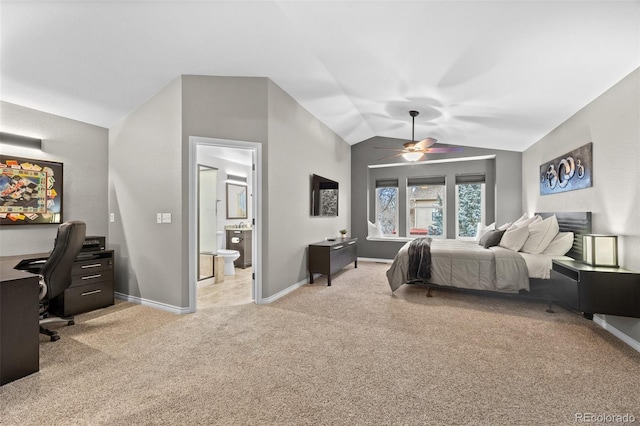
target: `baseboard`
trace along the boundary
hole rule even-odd
[[[358,257],[358,261],[365,261],[381,263],[386,263],[390,264],[393,263],[393,259],[389,259],[373,258]]]
[[[308,283],[307,277],[302,280],[273,295],[269,297],[260,299],[256,304],[268,304],[273,302],[286,295]],[[319,275],[321,274],[316,274]]]
[[[632,338],[615,327],[609,324],[608,324],[606,320],[595,314],[592,321],[594,322],[612,334],[637,351],[640,352],[640,342]]]
[[[171,305],[142,298],[121,293],[117,292],[114,293],[115,298],[133,303],[142,305],[165,311],[176,314],[186,314],[192,312],[187,308],[182,308]]]

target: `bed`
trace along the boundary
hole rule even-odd
[[[573,246],[564,256],[521,253],[498,246],[486,248],[474,241],[446,240],[434,240],[429,243],[430,259],[430,276],[426,279],[416,278],[414,273],[410,273],[409,258],[410,241],[399,250],[386,274],[392,293],[404,284],[427,286],[427,295],[431,297],[431,289],[441,287],[519,295],[532,298],[544,300],[550,303],[561,302],[567,290],[562,288],[562,284],[554,281],[550,273],[553,259],[582,259],[582,236],[591,232],[591,212],[558,212],[556,213],[535,213],[545,219],[555,215],[560,232],[573,232]]]

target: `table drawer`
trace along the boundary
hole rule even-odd
[[[112,305],[114,302],[114,294],[112,281],[103,281],[80,286],[71,287],[64,291],[64,315],[73,315]]]
[[[113,258],[98,258],[79,262],[75,262],[72,268],[72,275],[86,275],[94,273],[97,271],[101,271],[108,270],[113,268]]]
[[[80,286],[84,286],[89,284],[96,283],[104,281],[113,281],[113,270],[96,270],[94,271],[86,271],[84,275],[76,275],[72,277],[72,282],[70,288],[72,288]]]
[[[356,246],[354,245],[344,244],[346,245],[336,246],[331,248],[330,259],[331,266],[330,271],[331,273],[335,273],[343,268],[347,265],[355,261],[356,257]]]

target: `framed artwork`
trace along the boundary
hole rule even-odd
[[[545,195],[587,188],[592,186],[593,163],[592,158],[592,142],[591,142],[570,152],[545,163],[540,166],[540,194]]]
[[[227,202],[227,219],[247,219],[247,186],[228,183],[226,184]]]
[[[63,217],[63,163],[1,155],[0,156],[0,225],[58,224],[62,223]]]

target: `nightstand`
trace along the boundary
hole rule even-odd
[[[629,317],[640,317],[640,273],[630,271],[622,268],[602,267],[596,267],[575,261],[563,260],[553,260],[552,265],[551,278],[558,281],[561,289],[560,299],[571,308],[583,313],[585,318],[592,319],[594,314],[606,314]]]

